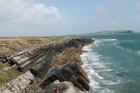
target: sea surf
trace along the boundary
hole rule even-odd
[[[140,42],[139,44],[140,38],[140,34],[138,33],[133,33],[129,34],[123,34],[107,35],[103,35],[93,36],[87,37],[95,40],[95,42],[94,43],[88,46],[83,47],[83,50],[88,51],[81,55],[81,59],[83,63],[83,67],[87,73],[88,77],[89,77],[90,81],[91,90],[88,92],[86,93],[140,93]]]

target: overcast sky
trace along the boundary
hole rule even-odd
[[[42,35],[51,35],[72,34],[79,34],[84,33],[101,31],[108,30],[129,30],[140,31],[139,27],[140,23],[140,0],[0,0],[0,36],[21,36]]]

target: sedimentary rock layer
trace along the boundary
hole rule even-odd
[[[82,63],[79,56],[82,52],[82,47],[93,42],[94,41],[90,39],[80,38],[65,38],[65,39],[57,41],[47,44],[45,44],[39,47],[28,49],[25,50],[20,52],[15,53],[6,57],[6,61],[11,65],[13,69],[16,69],[22,72],[25,72],[30,71],[31,75],[36,79],[34,81],[33,79],[33,84],[29,85],[29,81],[25,88],[22,92],[25,93],[43,93],[44,90],[40,85],[47,82],[45,81],[48,77],[48,74],[55,68],[69,68],[69,65],[68,67],[66,66],[70,64],[68,63],[72,63],[76,64],[72,67],[76,68],[78,73],[78,71],[81,72],[77,74],[79,83],[75,84],[76,83],[72,82],[75,86],[76,87],[82,90],[82,91],[90,89],[89,88],[89,81],[83,69],[82,71],[81,65]],[[75,73],[71,73],[69,77],[74,76],[76,76]],[[8,93],[17,93],[12,90]],[[71,82],[69,79],[63,80]],[[17,86],[19,84],[14,84],[14,86]],[[81,84],[87,84],[84,86]],[[81,88],[77,86],[82,86],[82,88]],[[78,85],[76,84],[80,84],[82,85]],[[1,88],[4,89],[5,89],[6,88]],[[72,70],[71,68],[71,70],[70,73]],[[6,90],[2,90],[4,91]],[[83,74],[80,74],[81,73]],[[27,80],[28,82],[28,79]],[[22,80],[21,81],[22,83]],[[17,90],[18,92],[18,89]]]

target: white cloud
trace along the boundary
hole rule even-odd
[[[49,6],[49,7],[43,4],[39,3],[34,0],[0,0],[0,20],[1,24],[3,22],[9,22],[25,24],[46,24],[44,25],[54,24],[60,21],[62,17],[62,16],[59,12],[59,11],[56,7],[52,6]]]

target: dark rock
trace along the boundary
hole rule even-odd
[[[70,62],[72,63],[69,63],[60,68],[56,68],[49,72],[48,75],[47,79],[41,84],[41,86],[42,88],[48,85],[56,80],[58,80],[62,82],[63,81],[68,81],[73,83],[73,85],[83,91],[86,90],[87,92],[90,88],[89,83],[89,81],[87,77],[83,72],[84,72],[79,66],[78,64],[74,63]]]

